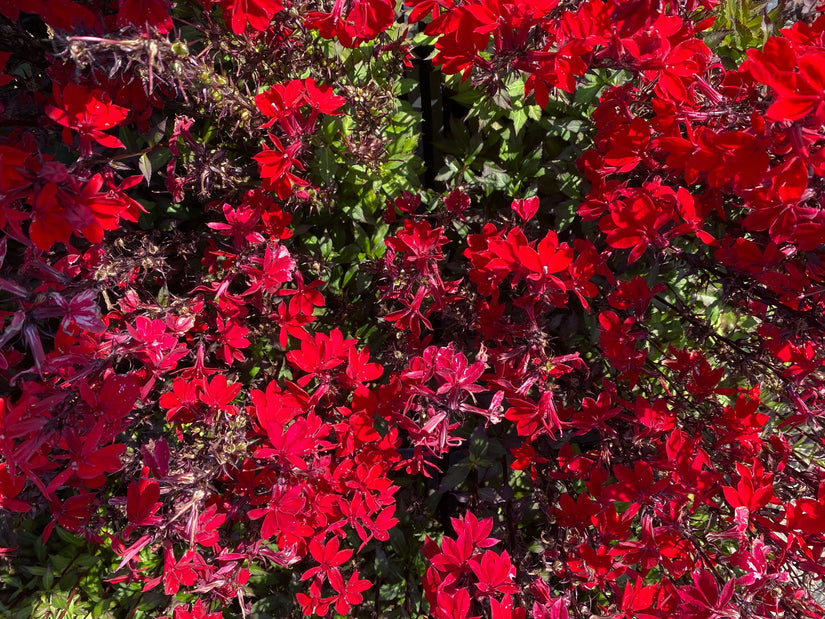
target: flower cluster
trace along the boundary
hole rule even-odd
[[[825,131],[825,16],[785,23],[784,6],[764,15],[765,41],[722,59],[715,1],[599,0],[407,0],[400,14],[385,0],[129,0],[92,2],[27,0],[0,4],[3,31],[19,39],[19,50],[0,53],[0,451],[0,511],[19,527],[0,526],[0,559],[11,575],[0,587],[25,588],[12,566],[27,565],[27,533],[35,532],[40,549],[58,534],[91,548],[107,586],[163,600],[139,616],[213,619],[290,605],[305,616],[431,616],[435,619],[821,617],[825,543],[825,352]],[[443,139],[420,142],[432,165],[442,153],[447,171],[431,178],[416,167],[420,130],[433,128],[432,79],[471,109],[444,121]],[[504,159],[523,167],[505,189]],[[567,194],[551,174],[577,180]]]

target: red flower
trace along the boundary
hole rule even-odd
[[[124,144],[116,137],[107,134],[103,131],[116,126],[125,120],[129,113],[127,108],[116,105],[111,102],[111,97],[101,89],[90,89],[78,84],[70,83],[61,90],[55,84],[53,91],[55,105],[47,105],[44,110],[47,116],[64,127],[63,138],[66,145],[72,145],[71,130],[78,132],[80,140],[79,149],[82,156],[88,156],[92,153],[91,144],[92,140],[108,148],[123,148]]]
[[[296,596],[297,602],[301,605],[304,616],[315,615],[322,617],[327,615],[331,604],[335,598],[321,598],[321,584],[316,580],[310,585],[309,594],[299,593]]]
[[[91,177],[82,190],[76,197],[66,218],[76,231],[80,231],[86,239],[93,243],[102,242],[105,231],[117,229],[122,218],[136,223],[143,208],[136,202],[127,197],[118,190],[111,190],[107,192],[101,192],[104,182],[103,177],[99,174]]]
[[[614,473],[617,479],[617,483],[604,488],[603,497],[616,501],[631,502],[626,512],[636,513],[640,509],[641,505],[650,503],[653,496],[659,492],[668,485],[667,479],[661,479],[654,483],[654,473],[650,465],[643,461],[636,461],[633,469],[620,465],[614,466]]]
[[[358,351],[354,347],[349,350],[345,379],[344,377],[343,381],[346,387],[353,390],[361,386],[365,383],[375,380],[381,376],[383,372],[381,364],[369,362],[369,350],[365,349]]]
[[[620,608],[624,612],[615,619],[652,619],[660,615],[639,612],[650,609],[653,605],[655,596],[658,591],[658,586],[654,585],[645,586],[642,577],[637,575],[635,582],[627,582],[622,593],[622,598]]]
[[[721,591],[713,574],[706,570],[697,570],[693,575],[694,586],[686,586],[678,588],[678,594],[684,606],[680,610],[680,616],[686,619],[718,619],[740,616],[738,611],[732,607],[731,602],[735,587],[735,579],[727,581]]]
[[[317,427],[313,428],[306,418],[301,417],[286,427],[274,422],[267,423],[266,429],[272,448],[262,447],[255,450],[254,454],[255,458],[277,458],[284,466],[290,465],[300,470],[308,470],[308,465],[305,460],[317,447],[318,440],[316,436]]]
[[[536,281],[541,281],[548,279],[560,288],[564,290],[564,283],[551,275],[566,269],[573,260],[573,250],[565,243],[559,244],[557,235],[553,231],[549,231],[545,237],[540,241],[535,249],[528,246],[521,246],[518,250],[518,256],[523,266],[527,268],[531,273],[527,278]]]
[[[288,342],[289,335],[301,340],[308,336],[303,326],[315,320],[311,314],[307,315],[298,310],[293,310],[293,304],[282,303],[278,305],[277,314],[271,314],[269,318],[273,320],[280,326],[279,337],[279,342],[282,348],[287,348]]]
[[[522,608],[514,608],[514,603],[510,595],[505,595],[500,602],[494,598],[490,596],[491,619],[526,619],[526,609]]]
[[[657,294],[665,290],[665,286],[661,284],[657,285],[651,290],[643,277],[637,275],[632,280],[619,282],[616,290],[609,295],[608,300],[609,304],[616,309],[625,310],[630,310],[639,316],[643,316],[655,294]]]
[[[334,597],[335,611],[341,615],[345,615],[349,613],[350,607],[359,604],[363,601],[363,592],[369,589],[372,583],[368,580],[360,580],[358,570],[355,570],[346,583],[340,573],[336,570],[329,573],[329,580],[331,585],[338,595]]]
[[[616,430],[606,423],[606,422],[620,413],[621,409],[617,407],[611,407],[612,402],[610,394],[604,390],[595,401],[589,397],[585,397],[582,402],[582,410],[574,415],[570,425],[576,429],[575,436],[581,436],[586,434],[592,430],[596,430],[604,435],[612,436],[616,434]]]
[[[0,509],[9,510],[19,512],[25,512],[31,509],[31,505],[25,501],[15,498],[24,488],[26,484],[25,476],[19,475],[11,469],[6,462],[0,463]]]
[[[256,31],[262,32],[267,30],[274,15],[283,9],[283,4],[278,0],[219,0],[220,5],[228,17],[224,19],[230,24],[233,33],[240,35],[244,33],[247,23]]]
[[[128,487],[127,494],[127,518],[132,526],[152,526],[162,522],[162,518],[154,515],[162,505],[158,500],[160,493],[160,487],[157,481],[142,477],[139,481],[132,482]],[[149,469],[144,469],[143,474],[147,474]]]
[[[451,518],[451,523],[459,539],[466,539],[479,548],[488,548],[496,544],[499,540],[489,536],[493,526],[493,518],[486,518],[479,520],[471,511],[466,512],[463,520],[459,518]]]
[[[70,330],[72,325],[93,333],[99,333],[105,330],[105,325],[100,317],[100,312],[96,302],[97,290],[89,289],[77,295],[68,301],[61,295],[55,293],[55,301],[65,312],[60,326],[67,332],[78,332]]]
[[[159,400],[160,406],[167,409],[167,421],[174,422],[189,423],[193,421],[197,418],[197,414],[200,390],[200,383],[184,379],[179,377],[174,380],[172,384],[172,392],[167,392],[162,394]]]
[[[307,374],[297,380],[299,386],[304,387],[315,377],[323,378],[328,375],[329,371],[339,366],[348,359],[350,350],[354,347],[355,339],[344,339],[340,329],[333,329],[329,336],[317,332],[314,337],[301,340],[301,349],[290,351],[287,355],[287,359],[294,366]]]
[[[437,597],[437,604],[433,610],[433,614],[436,619],[467,619],[470,611],[471,602],[469,594],[467,590],[462,588],[452,593],[442,592],[438,592]]]
[[[309,549],[312,556],[319,564],[317,567],[311,568],[302,575],[301,580],[306,580],[316,575],[327,576],[339,572],[338,567],[347,561],[354,554],[352,549],[339,550],[340,544],[338,537],[333,537],[323,545],[318,541],[318,537],[314,537],[309,545]]]
[[[245,360],[245,356],[240,350],[248,347],[250,343],[246,336],[248,335],[249,331],[246,327],[229,318],[225,321],[220,317],[216,317],[218,335],[214,338],[221,346],[221,356],[227,365],[231,365],[234,360],[241,362]]]
[[[170,0],[121,0],[120,8],[117,17],[117,26],[121,28],[131,25],[139,29],[155,29],[161,34],[165,34],[172,29],[173,23],[170,15],[171,5]]]
[[[519,592],[519,587],[514,584],[515,569],[510,560],[509,555],[506,550],[500,555],[491,550],[487,550],[479,561],[474,559],[469,561],[469,565],[479,581],[475,584],[483,594],[492,595],[499,593],[510,594]]]
[[[279,244],[274,246],[268,245],[263,259],[261,285],[267,293],[271,294],[279,290],[282,285],[288,282],[292,279],[292,274],[296,264],[289,252],[284,246]]]
[[[774,500],[773,485],[773,474],[766,474],[762,465],[758,460],[753,460],[753,471],[741,463],[736,463],[736,469],[740,479],[735,488],[728,486],[722,488],[724,496],[729,505],[734,508],[745,507],[752,513],[761,509]]]
[[[96,494],[92,493],[83,493],[68,497],[62,504],[58,498],[51,499],[52,521],[48,523],[44,530],[43,536],[44,542],[48,540],[56,524],[67,530],[76,533],[81,531],[89,522],[93,513],[98,507]]]
[[[221,231],[221,234],[232,237],[235,249],[240,251],[250,243],[260,243],[265,239],[256,229],[261,217],[261,211],[249,204],[243,203],[237,209],[228,204],[223,204],[222,211],[227,223],[217,222],[211,222],[206,225],[210,228]]]
[[[179,590],[181,585],[188,586],[194,585],[198,577],[193,561],[201,557],[193,551],[188,551],[177,562],[170,547],[166,547],[164,551],[164,593],[167,595],[175,595]]]
[[[309,185],[308,181],[297,176],[291,172],[292,168],[304,170],[297,156],[301,148],[301,142],[296,142],[285,149],[279,140],[274,136],[270,134],[270,138],[275,148],[266,148],[252,158],[258,162],[264,188],[268,191],[274,191],[283,201],[293,193],[293,186],[305,187]]]
[[[207,612],[207,608],[201,599],[199,599],[192,605],[191,610],[187,610],[188,607],[180,606],[176,606],[173,612],[173,619],[222,619],[224,613],[220,612]]]
[[[627,201],[619,200],[610,205],[610,215],[601,219],[600,227],[607,235],[607,242],[612,248],[623,249],[632,248],[628,256],[628,263],[632,263],[641,258],[648,246],[666,247],[669,243],[663,234],[663,228],[673,220],[673,209],[660,201],[656,205],[648,195],[640,194]]]
[[[74,428],[65,431],[63,435],[65,449],[70,453],[66,457],[72,461],[72,465],[68,471],[73,471],[79,479],[84,480],[89,487],[97,487],[102,484],[105,473],[112,473],[121,469],[120,457],[126,449],[126,444],[116,444],[100,447],[100,442],[104,440],[105,423],[102,418],[87,435],[82,435]]]
[[[528,221],[537,213],[539,206],[539,197],[531,197],[531,198],[520,200],[513,200],[511,207],[513,211],[517,213],[524,223]]]
[[[357,47],[360,43],[374,39],[391,25],[395,16],[395,4],[384,0],[354,0],[350,2],[343,0],[335,0],[330,13],[318,12],[312,12],[306,15],[306,27],[319,30],[320,36],[329,39],[337,38],[345,47]]]
[[[306,506],[306,500],[302,495],[302,489],[296,486],[286,489],[281,486],[276,486],[273,490],[271,499],[266,507],[250,510],[248,516],[252,521],[264,517],[261,529],[261,538],[265,540],[275,535],[282,535],[287,534],[312,536],[312,529],[303,524],[298,520]]]
[[[241,383],[228,383],[224,375],[219,374],[213,377],[210,383],[205,376],[202,380],[202,391],[199,395],[199,399],[210,409],[219,409],[231,414],[236,413],[236,407],[230,405],[230,403],[239,393],[242,387]]]
[[[45,251],[49,251],[56,242],[67,243],[72,233],[72,227],[67,221],[66,211],[58,198],[58,187],[56,183],[47,183],[34,195],[33,212],[29,232],[29,236],[36,247]]]
[[[342,97],[335,95],[331,87],[325,84],[317,86],[313,78],[291,80],[286,83],[273,85],[269,90],[258,95],[255,100],[258,109],[266,116],[272,118],[262,126],[269,127],[278,122],[288,136],[294,138],[314,132],[319,114],[339,115],[341,106],[347,101]],[[306,116],[301,110],[308,106],[311,110]]]
[[[537,403],[528,398],[509,397],[508,402],[513,406],[505,412],[505,418],[516,423],[517,433],[521,436],[533,437],[546,433],[552,437],[556,436],[567,424],[560,419],[553,397],[553,392],[548,390],[543,393]]]
[[[784,38],[772,37],[766,43],[762,51],[753,49],[747,51],[748,59],[742,66],[742,70],[748,70],[758,81],[771,87],[777,94],[776,100],[769,108],[766,115],[768,119],[776,121],[797,121],[814,111],[820,113],[825,99],[825,72],[823,72],[823,57],[821,49],[797,56],[790,42]]]
[[[409,295],[399,299],[399,302],[405,306],[403,309],[392,312],[383,318],[387,321],[393,323],[398,330],[410,330],[414,336],[419,337],[421,334],[421,325],[424,325],[427,329],[432,330],[432,325],[426,316],[426,310],[422,310],[421,305],[430,289],[426,286],[420,285],[414,296]]]
[[[210,504],[204,511],[200,513],[196,522],[190,519],[187,524],[186,529],[186,534],[197,543],[204,546],[215,546],[218,542],[220,538],[218,530],[226,520],[226,514],[219,512],[216,504]]]

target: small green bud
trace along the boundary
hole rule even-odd
[[[187,45],[181,41],[177,41],[172,44],[172,51],[177,55],[181,57],[186,57],[189,55],[189,51]]]

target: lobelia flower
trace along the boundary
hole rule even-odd
[[[111,97],[101,89],[90,89],[79,84],[71,83],[61,89],[56,83],[53,88],[54,105],[47,105],[44,110],[47,116],[64,127],[63,140],[68,146],[72,144],[72,130],[79,134],[79,149],[82,156],[86,157],[92,154],[92,140],[108,148],[124,148],[124,144],[116,137],[103,132],[120,124],[129,116],[129,110],[111,102]]]

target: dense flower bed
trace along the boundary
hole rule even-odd
[[[23,0],[0,3],[0,318],[0,608],[6,617],[143,617],[318,616],[551,619],[822,617],[825,538],[825,185],[825,16],[782,3],[772,9],[742,1],[560,0],[349,0]]]

